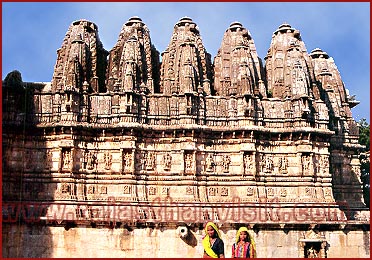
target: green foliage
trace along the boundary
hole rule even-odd
[[[365,151],[369,151],[370,149],[370,126],[367,122],[365,118],[363,118],[358,122],[360,127],[359,130],[360,135],[359,138],[359,144],[366,146]]]
[[[368,207],[370,206],[370,126],[367,122],[366,119],[362,118],[358,123],[359,123],[359,134],[360,132],[359,140],[359,144],[364,145],[365,147],[360,155],[360,159],[361,167],[360,165],[361,172],[361,176],[363,183],[363,188],[364,198],[365,202]]]

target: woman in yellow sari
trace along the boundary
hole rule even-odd
[[[246,227],[240,227],[236,235],[236,239],[235,242],[232,247],[232,258],[255,258],[256,256],[256,252],[255,243],[253,239],[254,238],[250,236]]]
[[[204,250],[203,258],[224,258],[224,243],[221,238],[221,236],[218,227],[212,222],[208,222],[205,227],[205,232],[206,234],[202,241],[202,243]]]

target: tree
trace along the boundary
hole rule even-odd
[[[370,208],[370,126],[367,122],[365,118],[363,118],[358,122],[359,126],[359,144],[364,145],[365,147],[360,154],[361,170],[361,176],[363,183],[363,192],[365,202],[368,208]]]
[[[359,126],[359,144],[366,146],[364,150],[365,152],[370,151],[370,126],[367,122],[365,118],[363,118],[358,122]]]

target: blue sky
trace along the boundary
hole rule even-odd
[[[370,123],[370,3],[320,2],[315,3],[223,2],[155,2],[149,3],[131,2],[91,3],[87,2],[73,3],[46,3],[36,2],[18,3],[4,2],[2,8],[2,79],[13,70],[19,70],[22,74],[23,81],[32,82],[47,82],[51,81],[56,58],[56,50],[61,47],[62,41],[71,23],[76,20],[85,19],[92,21],[98,26],[100,38],[106,50],[111,50],[118,38],[122,26],[131,16],[139,16],[149,28],[152,42],[160,53],[165,50],[170,40],[174,25],[181,17],[188,16],[199,26],[202,39],[207,51],[211,54],[213,59],[221,43],[223,34],[232,21],[239,21],[249,30],[255,42],[259,57],[263,60],[270,45],[272,34],[282,23],[286,22],[300,31],[308,52],[316,48],[320,48],[334,58],[346,87],[361,103],[352,110],[354,118],[358,121],[364,117]]]

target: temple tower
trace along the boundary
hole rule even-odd
[[[151,43],[150,32],[148,28],[139,17],[131,17],[123,26],[120,32],[118,40],[110,53],[107,71],[107,87],[109,91],[124,92],[138,92],[142,90],[140,88],[146,87],[142,91],[149,93],[155,93],[154,82],[157,78],[157,72],[159,64],[158,52]],[[159,82],[155,81],[155,85]]]
[[[203,44],[199,29],[195,22],[190,17],[183,17],[175,24],[172,36],[169,44],[167,48],[162,54],[160,92],[169,97],[170,109],[171,116],[178,116],[181,124],[189,123],[193,124],[198,122],[204,125],[205,109],[204,96],[211,94],[211,67],[210,54],[207,53]]]
[[[61,48],[57,50],[57,59],[51,85],[51,92],[55,93],[52,103],[52,107],[53,121],[61,121],[70,124],[77,121],[89,121],[89,104],[88,93],[96,93],[103,92],[107,89],[104,83],[105,77],[104,73],[106,65],[107,52],[103,47],[98,35],[98,28],[94,23],[84,20],[80,20],[72,23],[67,32],[62,44]]]
[[[237,22],[233,22],[225,32],[223,38],[220,48],[214,60],[214,78],[215,76],[214,87],[217,95],[225,96],[236,95],[257,95],[264,90],[264,87],[262,77],[262,68],[261,61],[258,56],[254,42],[250,33],[247,29],[243,27],[241,23]]]

